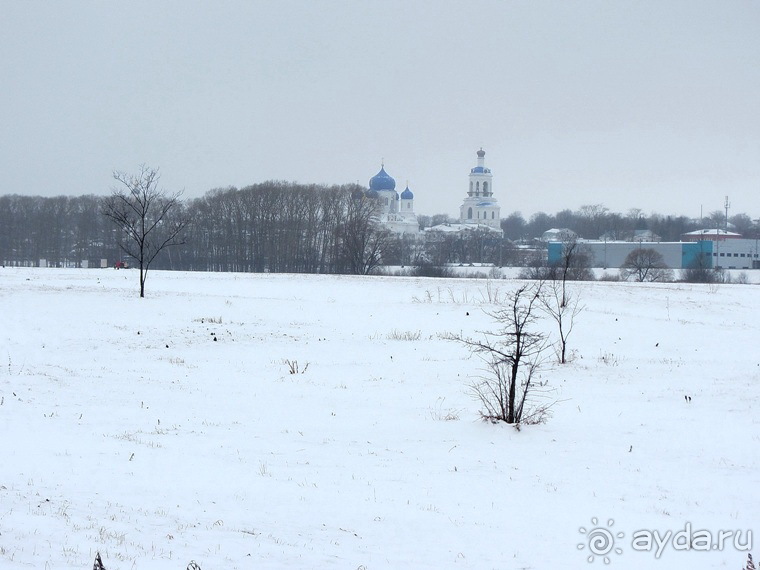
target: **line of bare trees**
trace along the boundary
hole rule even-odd
[[[170,264],[175,268],[210,271],[325,273],[369,273],[380,263],[383,244],[390,236],[377,225],[374,218],[375,202],[364,195],[363,189],[356,185],[328,186],[291,184],[282,182],[268,182],[239,189],[231,188],[214,190],[188,204],[191,222],[186,237],[186,244],[170,253],[176,257]]]
[[[83,259],[93,263],[104,258],[112,262],[120,257],[118,232],[111,222],[101,214],[104,198],[91,195],[72,197],[61,196],[50,198],[14,195],[0,196],[0,263],[4,265],[35,266],[43,259],[52,266],[81,266]]]
[[[382,260],[382,251],[391,252],[391,236],[376,223],[374,203],[359,185],[327,186],[267,182],[240,189],[232,188],[213,190],[196,200],[180,201],[177,195],[169,195],[171,207],[162,212],[158,221],[166,227],[184,227],[180,244],[157,252],[141,252],[151,255],[151,268],[211,271],[299,272],[322,273],[370,273]],[[4,265],[35,266],[44,258],[49,266],[99,265],[101,259],[107,259],[109,266],[124,258],[131,265],[138,265],[141,248],[130,249],[138,232],[134,226],[142,218],[132,209],[134,189],[130,175],[123,174],[117,180],[125,190],[120,200],[118,193],[108,197],[87,196],[46,198],[14,195],[0,196],[0,262]],[[150,169],[144,169],[143,178],[151,174]]]

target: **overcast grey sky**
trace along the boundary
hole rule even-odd
[[[69,195],[109,193],[113,169],[132,171],[143,163],[161,169],[163,186],[194,198],[213,188],[279,179],[307,183],[368,183],[383,159],[400,192],[408,179],[418,213],[458,213],[477,148],[484,147],[503,215],[519,209],[525,215],[599,203],[621,213],[631,208],[693,216],[722,208],[725,194],[730,196],[733,211],[760,215],[760,0],[518,1],[174,1],[40,1],[0,0],[0,152],[1,194]]]

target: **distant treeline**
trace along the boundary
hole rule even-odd
[[[540,246],[535,240],[550,228],[569,228],[585,239],[629,239],[636,230],[649,230],[665,241],[679,241],[683,233],[705,227],[725,227],[725,213],[717,211],[701,222],[682,216],[645,215],[635,208],[624,215],[610,211],[602,205],[583,206],[577,211],[564,210],[553,215],[538,213],[525,220],[518,211],[502,219],[503,240],[488,232],[451,233],[427,232],[422,236],[394,236],[373,223],[372,205],[362,198],[365,189],[358,185],[324,186],[271,181],[242,188],[215,189],[200,198],[183,201],[171,214],[191,218],[182,245],[166,249],[155,261],[152,268],[211,271],[330,273],[367,273],[379,264],[404,265],[489,262],[500,265],[524,265]],[[102,214],[105,197],[90,195],[74,197],[41,197],[0,195],[0,262],[4,265],[34,266],[44,259],[50,266],[99,266],[102,258],[110,265],[123,259],[119,245],[124,233]],[[754,238],[756,228],[748,214],[737,214],[730,218],[730,229]],[[421,228],[454,221],[445,215],[419,216]]]
[[[517,211],[502,219],[501,224],[505,237],[511,240],[522,240],[540,237],[542,233],[552,228],[573,230],[579,237],[586,239],[632,240],[635,230],[649,230],[663,241],[681,241],[683,234],[697,229],[715,228],[726,229],[726,221],[725,211],[715,210],[703,219],[695,219],[684,216],[664,215],[653,213],[646,215],[641,209],[633,208],[624,214],[613,212],[601,204],[582,206],[578,211],[564,210],[552,215],[542,212],[536,213],[527,220]],[[754,238],[757,226],[749,215],[741,213],[728,217],[728,229]]]
[[[276,182],[267,182],[240,189],[233,188],[212,190],[203,197],[182,202],[168,215],[189,217],[191,221],[183,237],[184,244],[164,250],[153,264],[153,268],[213,271],[355,273],[367,272],[362,259],[356,256],[356,240],[366,240],[360,246],[371,246],[376,232],[372,225],[372,205],[353,198],[364,193],[355,185],[333,186],[304,185]],[[85,259],[90,266],[97,266],[105,258],[110,266],[123,259],[119,243],[124,239],[123,232],[102,214],[105,197],[88,196],[47,198],[11,195],[0,197],[0,260],[5,265],[37,265],[42,258],[51,266],[80,266]]]

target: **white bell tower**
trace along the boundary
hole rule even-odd
[[[500,231],[500,207],[497,200],[493,196],[493,176],[490,169],[484,166],[485,151],[481,148],[477,153],[477,166],[471,169],[469,176],[469,188],[467,195],[460,208],[460,223],[467,224],[484,224]]]

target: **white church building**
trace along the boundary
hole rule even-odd
[[[369,187],[368,196],[378,199],[379,205],[378,218],[380,223],[393,232],[399,234],[419,234],[419,223],[414,210],[414,195],[407,185],[404,191],[400,194],[395,190],[396,182],[384,169],[383,163],[379,172],[369,180]]]
[[[459,223],[441,224],[425,230],[427,231],[458,232],[481,230],[501,234],[500,205],[494,196],[493,185],[493,175],[490,169],[485,166],[485,152],[482,148],[476,152],[477,160],[476,166],[470,169],[468,190],[460,209]],[[420,234],[419,222],[414,210],[414,195],[407,185],[404,191],[400,194],[396,191],[396,181],[384,170],[384,164],[381,164],[381,170],[369,180],[369,189],[366,196],[378,199],[378,222],[393,232],[399,234]]]
[[[461,232],[477,230],[482,230],[502,234],[501,226],[500,207],[493,191],[493,175],[490,169],[485,166],[485,151],[481,148],[477,153],[477,165],[471,169],[469,175],[469,185],[466,197],[460,207],[460,214],[459,223],[453,224],[442,224],[425,229],[427,231],[454,232]]]

